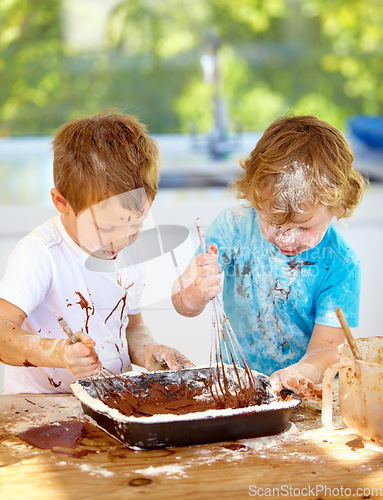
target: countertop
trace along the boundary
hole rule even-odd
[[[19,499],[122,499],[144,498],[149,499],[237,499],[253,497],[300,498],[383,498],[383,453],[366,448],[360,439],[344,430],[331,431],[322,427],[320,416],[320,403],[303,402],[294,412],[287,430],[280,435],[234,441],[146,451],[131,450],[86,420],[77,399],[71,395],[24,395],[0,396],[0,497],[8,500]],[[19,433],[30,428],[60,421],[71,421],[75,419],[85,422],[86,436],[74,449],[45,450],[33,447],[20,439]],[[335,404],[335,425],[343,425]]]

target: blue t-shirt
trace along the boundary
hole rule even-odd
[[[360,263],[355,253],[331,224],[320,243],[314,248],[295,256],[286,256],[274,245],[266,240],[261,233],[256,209],[237,206],[223,211],[212,224],[206,234],[206,244],[216,243],[219,251],[219,263],[224,274],[223,299],[225,312],[236,335],[247,360],[252,368],[269,375],[276,370],[297,362],[305,354],[315,323],[335,327],[340,327],[335,311],[335,307],[341,307],[350,327],[358,326],[360,289]]]

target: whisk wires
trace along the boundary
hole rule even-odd
[[[225,312],[220,297],[216,296],[212,300],[213,313],[212,316],[212,330],[210,358],[209,387],[211,395],[218,405],[223,408],[235,400],[235,404],[238,408],[249,406],[254,400],[256,393],[254,377]],[[203,230],[197,218],[195,222],[199,236],[202,251],[207,253],[207,246]]]

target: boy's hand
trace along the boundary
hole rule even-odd
[[[190,276],[193,282],[195,293],[206,303],[207,303],[222,291],[222,287],[220,281],[220,269],[218,263],[218,250],[216,244],[211,244],[209,248],[209,253],[203,253],[198,255],[190,265]]]
[[[195,366],[182,354],[176,349],[161,344],[153,343],[145,345],[144,362],[144,366],[148,371],[167,370],[165,369],[178,370],[182,368],[191,368]]]
[[[94,349],[95,343],[91,337],[83,332],[77,332],[74,334],[79,341],[75,343],[71,343],[69,340],[64,342],[63,347],[63,360],[65,365],[72,374],[77,378],[85,378],[85,377],[97,375],[101,368],[101,364]]]
[[[341,328],[330,327],[325,325],[315,324],[311,338],[306,352],[299,362],[276,372],[271,375],[270,380],[275,391],[278,392],[284,387],[293,391],[305,399],[321,401],[322,393],[321,384],[323,375],[327,367],[339,360],[339,355],[336,347],[344,341],[344,335]]]
[[[270,380],[272,387],[275,392],[280,392],[282,388],[286,388],[296,393],[304,399],[310,400],[321,401],[322,397],[322,391],[321,386],[317,385],[315,382],[321,379],[320,375],[317,369],[309,364],[298,363],[277,371],[271,375]]]
[[[218,250],[216,244],[211,244],[209,248],[209,253],[203,253],[198,255],[189,265],[185,271],[173,285],[172,296],[173,303],[177,311],[186,316],[195,316],[201,312],[210,300],[211,300],[221,292],[222,288],[220,276],[220,270],[218,262]]]

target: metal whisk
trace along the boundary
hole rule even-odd
[[[122,399],[127,400],[130,405],[135,409],[137,409],[139,403],[139,399],[141,395],[141,390],[139,386],[131,381],[128,382],[127,380],[104,367],[103,366],[97,376],[86,377],[91,383],[95,391],[97,396],[101,401],[105,402],[109,399],[112,399],[118,406]],[[58,317],[58,322],[72,343],[79,342],[66,322],[62,317]],[[131,386],[136,387],[138,394],[136,395],[133,391]]]
[[[228,402],[233,406],[233,400],[236,407],[240,408],[250,406],[254,400],[256,393],[255,380],[252,372],[248,364],[234,332],[226,315],[220,298],[217,296],[212,299],[213,310],[212,321],[212,332],[210,356],[210,367],[209,386],[211,395],[218,405],[223,409]],[[195,222],[199,236],[202,251],[207,253],[208,251],[203,230],[197,218]],[[226,363],[233,363],[230,365]]]

